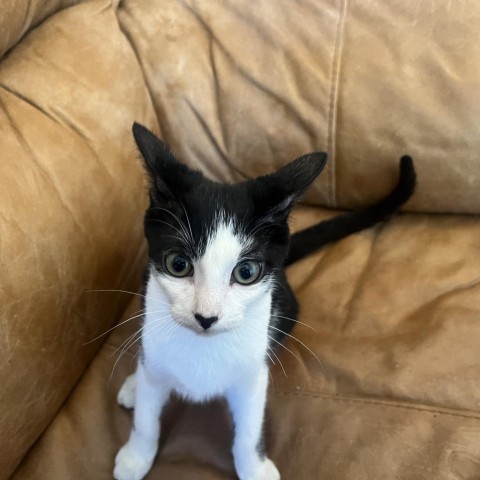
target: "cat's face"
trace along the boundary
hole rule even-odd
[[[145,232],[148,243],[151,268],[151,281],[155,282],[167,298],[174,321],[200,334],[213,334],[231,330],[243,323],[246,316],[254,314],[260,306],[269,312],[271,300],[271,292],[276,280],[276,273],[281,270],[288,251],[289,234],[287,220],[292,205],[323,168],[327,157],[323,154],[314,154],[300,158],[273,174],[233,185],[225,185],[210,181],[177,161],[162,143],[146,129],[134,124],[134,135],[151,179],[150,204],[145,216]]]

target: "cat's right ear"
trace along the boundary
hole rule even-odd
[[[155,135],[145,127],[135,122],[132,128],[133,135],[138,148],[143,158],[145,167],[150,178],[151,183],[150,196],[152,202],[156,203],[162,201],[178,201],[179,197],[190,189],[202,179],[202,175],[198,172],[192,170],[177,160],[170,148]]]
[[[143,158],[145,166],[149,175],[153,177],[160,174],[162,169],[162,163],[176,163],[177,161],[168,146],[164,143],[153,133],[145,127],[135,122],[132,127],[132,132],[137,146]]]

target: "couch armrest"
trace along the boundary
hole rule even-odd
[[[131,296],[111,293],[83,293],[93,289],[113,289],[136,290],[140,282],[145,250],[143,240],[142,219],[146,196],[142,169],[136,155],[129,128],[135,119],[156,128],[156,121],[142,74],[133,51],[119,28],[114,9],[105,1],[99,0],[72,7],[57,14],[32,32],[0,62],[0,333],[0,404],[2,408],[0,419],[0,477],[8,476],[55,414],[102,343],[103,339],[84,345],[113,325],[129,301]]]

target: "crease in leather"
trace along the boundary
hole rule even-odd
[[[235,61],[232,55],[222,43],[202,16],[189,5],[182,3],[188,11],[189,10],[194,17],[205,30],[219,48],[224,54],[236,71],[251,84],[255,86],[259,90],[266,95],[272,98],[277,102],[284,106],[288,112],[292,115],[303,129],[308,132],[310,137],[314,138],[315,136],[311,129],[298,111],[298,110],[293,107],[287,98],[283,97],[266,84],[263,83],[236,62]]]
[[[31,99],[28,98],[22,94],[16,91],[10,87],[0,82],[0,87],[4,90],[9,94],[15,97],[24,102],[44,115],[49,118],[55,123],[59,123],[57,119],[53,115]],[[4,102],[1,103],[7,116],[17,132],[19,132],[18,128],[14,124],[13,120]],[[30,146],[28,148],[31,153]]]
[[[92,240],[90,235],[76,217],[72,210],[65,202],[62,196],[61,191],[44,165],[40,161],[38,157],[30,146],[25,138],[20,131],[19,128],[5,104],[0,97],[0,102],[9,121],[14,130],[17,137],[21,144],[34,162],[43,177],[47,179],[56,192],[60,202],[69,213],[72,219],[82,234],[90,241]],[[25,100],[27,104],[32,105],[28,100]],[[43,113],[43,109],[37,108],[39,110]],[[18,97],[23,100],[22,96]],[[57,124],[58,121],[54,120]]]
[[[480,469],[480,456],[472,454],[468,452],[455,450],[450,453],[448,460],[448,465],[452,473],[459,480],[478,480]]]
[[[42,63],[53,70],[59,72],[64,76],[70,78],[75,84],[83,87],[87,90],[92,90],[93,85],[86,82],[84,78],[76,72],[70,69],[68,63],[61,63],[46,56],[37,48],[35,43],[29,43],[29,50],[35,54],[35,60]],[[60,22],[56,22],[55,26],[56,26],[55,30],[57,34],[61,35],[68,40],[70,36],[69,32],[65,30],[63,26]]]
[[[48,12],[44,17],[43,13],[39,13],[38,18],[34,19],[33,6],[34,0],[27,0],[27,5],[23,15],[23,19],[19,22],[20,29],[16,32],[9,32],[10,41],[8,41],[0,51],[0,59],[2,58],[14,48],[35,28],[36,28],[44,22],[58,13],[69,8],[73,7],[78,4],[83,3],[90,0],[67,0],[65,3],[60,0],[57,6],[59,8],[54,8],[49,11],[48,7],[44,8]],[[15,22],[15,21],[10,18],[8,18],[10,25]],[[0,24],[0,31],[4,26]],[[11,41],[12,37],[16,40]]]
[[[198,115],[198,119],[217,152],[231,169],[238,174],[241,179],[244,180],[251,178],[232,162],[230,160],[226,152],[227,150],[226,142],[227,130],[224,124],[223,116],[221,105],[221,92],[218,71],[215,58],[214,45],[215,45],[213,37],[209,34],[209,55],[214,86],[214,90],[217,115],[222,146],[221,146],[210,128],[208,128],[207,122],[200,114],[191,101],[187,99],[188,104],[196,116]],[[218,177],[222,177],[220,173]]]
[[[217,118],[220,129],[222,147],[224,152],[227,151],[227,145],[228,141],[227,136],[227,129],[225,128],[224,115],[222,109],[221,95],[221,91],[219,79],[219,75],[217,67],[217,63],[215,57],[214,48],[214,42],[212,37],[210,35],[209,40],[209,55],[214,85],[215,99],[217,115]]]
[[[205,119],[194,105],[186,97],[185,101],[190,108],[195,117],[201,126],[205,134],[210,141],[212,145],[219,155],[230,168],[234,171],[244,180],[250,178],[237,167],[232,163],[225,152],[219,144],[213,133],[211,128],[208,125]],[[216,176],[219,177],[221,176],[218,170]]]
[[[155,105],[153,94],[150,88],[145,72],[145,67],[137,50],[129,32],[124,26],[119,16],[119,11],[121,10],[126,13],[128,12],[123,8],[123,0],[118,0],[118,7],[115,12],[115,16],[118,26],[119,30],[125,39],[129,46],[134,56],[135,56],[136,62],[142,75],[144,88],[148,96],[150,105],[153,106]],[[161,121],[156,114],[157,125]],[[161,124],[161,129],[166,129],[165,125]],[[154,110],[155,112],[156,108],[155,106]]]
[[[367,261],[365,262],[363,270],[356,282],[354,290],[352,293],[351,297],[346,306],[346,312],[345,319],[341,327],[341,333],[345,332],[353,320],[354,306],[368,280],[368,274],[374,261],[374,252],[376,243],[383,230],[384,225],[382,224],[374,227],[372,240],[369,245],[369,249]]]
[[[428,311],[431,307],[457,293],[472,289],[474,289],[480,285],[480,278],[455,287],[441,293],[436,296],[418,307],[412,312],[404,318],[404,323],[414,320],[414,318],[420,316],[423,311]],[[436,319],[432,318],[430,322],[426,320],[429,324],[429,328],[425,328],[425,322],[422,326],[423,335],[430,337],[432,335],[431,324]],[[421,337],[422,331],[417,331],[416,334]],[[422,318],[428,319],[428,316]]]
[[[82,130],[82,129],[71,120],[62,112],[56,108],[52,108],[54,113],[59,118],[58,123],[63,126],[68,128],[82,140],[84,144],[96,160],[97,164],[105,171],[112,181],[113,185],[117,183],[112,173],[108,168],[106,162],[102,162],[99,155],[92,145],[92,141]]]
[[[343,51],[343,39],[347,13],[348,5],[348,0],[342,0],[337,22],[336,31],[336,35],[331,67],[330,93],[328,121],[327,149],[331,166],[329,178],[330,186],[330,206],[335,208],[337,203],[336,196],[336,161],[335,157],[336,149],[336,133],[337,121],[338,95],[340,80],[342,55]]]

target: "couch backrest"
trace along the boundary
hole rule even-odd
[[[15,45],[25,34],[49,16],[65,8],[88,0],[2,0],[0,7],[0,58],[9,49]]]
[[[415,211],[480,213],[480,41],[480,4],[477,0],[412,2],[401,0],[321,0],[230,1],[124,0],[119,11],[120,21],[132,42],[142,63],[164,136],[184,158],[216,178],[232,180],[267,172],[308,150],[327,150],[330,157],[329,165],[306,199],[310,203],[347,208],[373,201],[392,187],[396,177],[398,157],[407,152],[415,158],[419,179],[418,191],[406,209]]]

